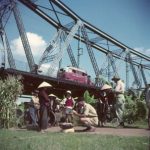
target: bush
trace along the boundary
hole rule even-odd
[[[92,104],[95,104],[96,100],[95,102],[94,95],[92,96],[90,96],[89,92],[87,90],[84,92],[84,96],[83,96],[85,100],[86,103],[94,105]]]
[[[137,108],[137,112],[136,113],[137,117],[135,118],[140,119],[145,119],[146,117],[147,112],[146,105],[145,101],[136,100],[138,101],[136,102]]]
[[[131,122],[139,120],[145,119],[147,114],[146,104],[144,100],[143,95],[139,96],[134,95],[136,94],[131,94],[131,91],[130,93],[126,93],[125,96],[126,101],[125,102],[124,120],[130,123]]]
[[[0,123],[1,127],[6,128],[8,128],[14,126],[16,122],[16,102],[15,104],[16,99],[22,92],[23,87],[20,81],[21,80],[21,76],[15,76],[17,77],[12,76],[8,76],[5,80],[0,80]]]

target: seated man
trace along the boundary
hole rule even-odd
[[[95,126],[99,125],[98,124],[98,116],[96,111],[93,106],[92,106],[84,101],[84,98],[80,97],[79,100],[78,104],[77,105],[78,108],[82,110],[78,112],[81,112],[79,113],[74,110],[73,109],[73,114],[79,117],[80,118],[80,122],[83,123],[87,128],[83,131],[89,131],[94,132],[95,130]]]

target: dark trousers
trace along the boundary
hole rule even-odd
[[[97,110],[98,118],[101,124],[102,123],[103,124],[106,120],[107,113],[108,107],[108,105],[104,103],[99,103],[101,102],[97,103]]]
[[[45,105],[41,105],[40,110],[40,117],[39,126],[41,130],[47,129],[48,125],[48,109]]]

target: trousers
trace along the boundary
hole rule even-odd
[[[32,121],[32,125],[37,125],[38,120],[37,113],[37,109],[33,107],[31,107],[30,106],[29,111]]]
[[[119,123],[123,122],[124,106],[125,101],[124,94],[118,94],[116,97],[116,105],[115,103],[116,114],[119,121]]]

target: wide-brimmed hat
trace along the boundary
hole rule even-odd
[[[38,90],[40,88],[48,87],[52,87],[52,85],[44,81],[45,82],[43,82],[38,86]]]
[[[48,95],[51,97],[58,97],[56,95],[52,94]]]
[[[31,93],[34,94],[38,94],[39,92],[39,90],[35,90]]]
[[[67,90],[66,93],[72,94],[70,90]]]
[[[120,77],[117,75],[116,75],[111,79],[114,80],[120,80]]]
[[[75,97],[74,100],[77,101],[78,99],[78,97]]]
[[[107,84],[104,84],[101,89],[101,90],[105,90],[113,88],[109,85]]]

